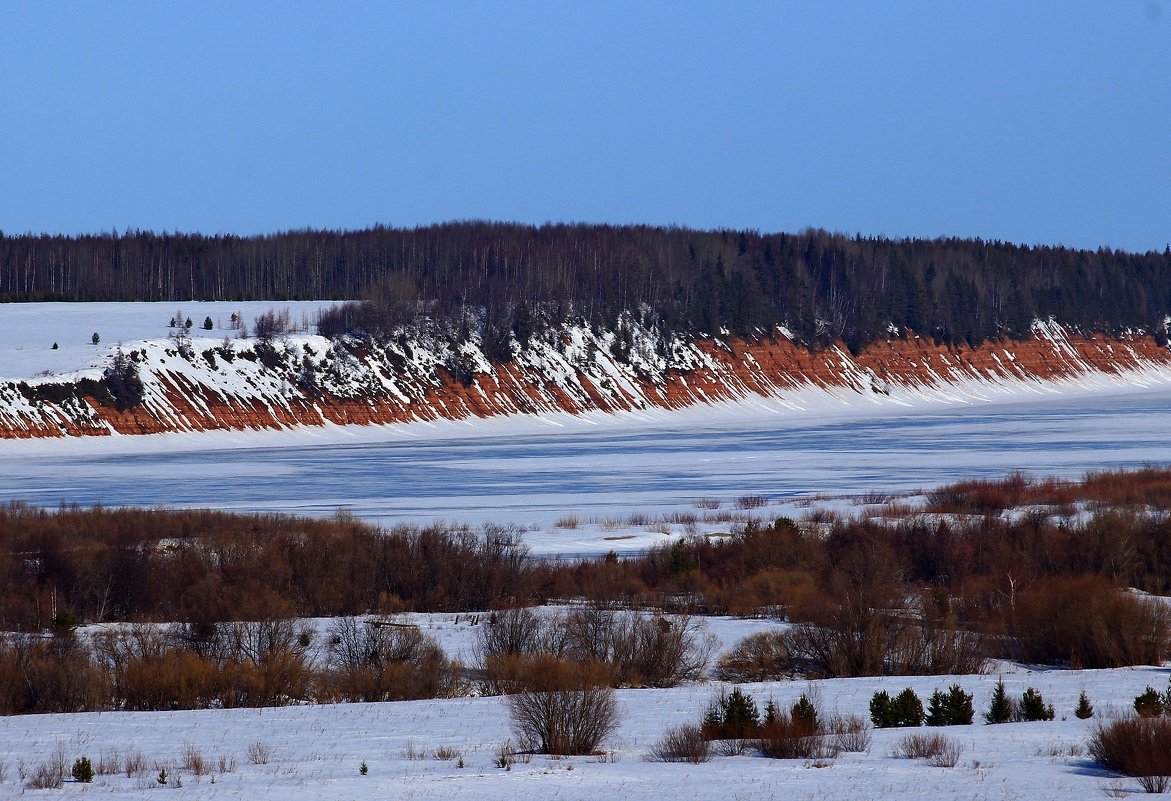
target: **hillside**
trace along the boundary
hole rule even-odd
[[[180,326],[171,337],[123,342],[106,363],[81,370],[0,381],[0,438],[24,438],[392,423],[521,414],[611,412],[765,399],[781,410],[843,409],[985,400],[1073,388],[1119,389],[1171,381],[1171,354],[1152,337],[1135,333],[1114,335],[1072,333],[1056,323],[1035,322],[1028,338],[949,346],[912,335],[875,340],[855,356],[840,342],[816,350],[798,342],[784,328],[756,337],[666,335],[625,318],[616,333],[581,324],[551,326],[521,342],[512,336],[506,344],[508,359],[490,358],[476,333],[451,334],[435,326],[404,328],[385,338],[284,333],[285,325],[252,338],[202,338]]]

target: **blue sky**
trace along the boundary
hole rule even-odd
[[[607,2],[237,3],[7,3],[0,28],[0,230],[71,233],[139,229],[253,233],[299,228],[358,228],[378,222],[398,226],[467,218],[665,224],[795,231],[807,226],[886,236],[974,236],[1023,242],[1161,250],[1171,239],[1171,3],[1120,0],[1043,2],[778,2],[763,3]]]

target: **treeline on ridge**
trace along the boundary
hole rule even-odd
[[[524,340],[532,326],[577,320],[613,330],[625,313],[662,332],[754,335],[783,324],[802,342],[814,347],[840,339],[856,350],[878,337],[909,330],[952,344],[1028,334],[1033,319],[1051,317],[1086,331],[1141,329],[1165,338],[1164,316],[1171,310],[1171,251],[1141,253],[1019,245],[975,239],[897,240],[807,230],[796,234],[635,226],[569,225],[532,226],[484,222],[458,222],[411,229],[378,227],[357,231],[295,231],[263,236],[163,234],[136,231],[85,236],[0,235],[0,300],[157,301],[279,299],[355,299],[369,302],[364,312],[336,322],[362,329],[384,329],[425,318],[464,324],[471,318],[487,337],[512,333]]]

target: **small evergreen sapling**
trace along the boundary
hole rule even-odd
[[[892,699],[885,690],[876,692],[870,702],[870,712],[871,720],[875,728],[912,727],[921,725],[924,717],[922,704],[911,688],[907,688]]]
[[[989,724],[1000,724],[1010,722],[1013,716],[1012,704],[1009,698],[1002,678],[1000,678],[994,690],[988,711],[984,715],[985,721]]]
[[[1161,717],[1165,712],[1164,696],[1148,685],[1144,692],[1137,696],[1134,700],[1133,704],[1136,712],[1140,717],[1147,718]]]
[[[735,687],[729,695],[720,699],[720,706],[722,715],[721,728],[722,739],[731,738],[744,738],[754,735],[759,727],[759,714],[757,706],[752,696],[742,692],[739,687]]]
[[[912,689],[907,687],[895,697],[894,702],[898,722],[897,725],[905,727],[914,727],[922,725],[924,718],[924,711],[921,701]]]
[[[89,758],[83,756],[75,761],[71,771],[71,774],[74,780],[80,783],[91,783],[94,775],[93,767]]]
[[[816,708],[804,692],[795,704],[791,707],[791,718],[795,724],[799,724],[810,731],[817,731],[819,725],[818,716]]]
[[[948,692],[938,690],[934,691],[930,699],[926,720],[927,725],[932,726],[965,725],[971,724],[974,714],[972,703],[972,695],[964,692],[959,685],[952,685]]]
[[[1055,716],[1054,706],[1046,704],[1041,693],[1029,686],[1023,694],[1020,704],[1020,718],[1025,721],[1046,721],[1053,720]]]
[[[1093,707],[1084,689],[1079,696],[1078,703],[1074,713],[1077,718],[1084,720],[1093,717],[1094,713]]]

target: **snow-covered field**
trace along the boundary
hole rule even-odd
[[[553,759],[539,754],[506,770],[495,766],[501,743],[513,736],[503,699],[498,697],[266,709],[27,716],[0,718],[0,763],[5,766],[0,798],[22,795],[21,775],[61,750],[70,766],[75,758],[143,754],[146,767],[140,775],[99,775],[91,786],[69,783],[51,795],[140,799],[148,790],[189,798],[346,799],[554,798],[727,799],[1014,799],[1042,801],[1100,797],[1103,792],[1140,792],[1137,781],[1104,775],[1084,754],[1090,722],[1076,719],[1072,713],[1079,693],[1086,690],[1099,715],[1122,710],[1145,686],[1166,687],[1168,671],[1161,668],[1077,672],[1017,670],[1003,674],[1010,695],[1018,696],[1028,686],[1036,687],[1057,710],[1056,721],[985,726],[978,713],[986,707],[997,676],[864,679],[742,685],[761,705],[770,698],[786,708],[803,692],[816,692],[825,711],[866,716],[870,697],[878,688],[894,693],[909,685],[922,697],[956,682],[975,695],[976,724],[936,729],[959,742],[964,751],[954,769],[891,756],[897,741],[911,730],[876,730],[869,753],[849,753],[825,762],[766,759],[757,755],[719,756],[703,765],[650,763],[644,757],[668,726],[697,721],[718,686],[692,685],[666,690],[619,690],[622,721],[617,733],[605,743],[606,756]],[[198,777],[181,766],[191,748],[214,766],[213,774]],[[272,753],[265,765],[250,762],[248,752],[258,742]],[[435,759],[437,748],[453,749],[459,756]],[[164,767],[172,784],[164,789],[156,780]],[[233,770],[218,773],[219,757]],[[369,774],[358,773],[364,761]]]
[[[249,330],[257,316],[271,310],[289,312],[290,323],[295,329],[312,331],[317,312],[336,304],[328,301],[236,301],[231,302],[77,303],[0,303],[0,379],[23,379],[46,372],[61,373],[105,365],[118,344],[140,340],[165,338],[175,330],[168,325],[178,314],[193,321],[192,335],[219,338],[240,336],[231,319],[233,313]],[[203,324],[209,316],[214,329],[204,331]],[[99,334],[99,344],[92,343],[93,333]]]

